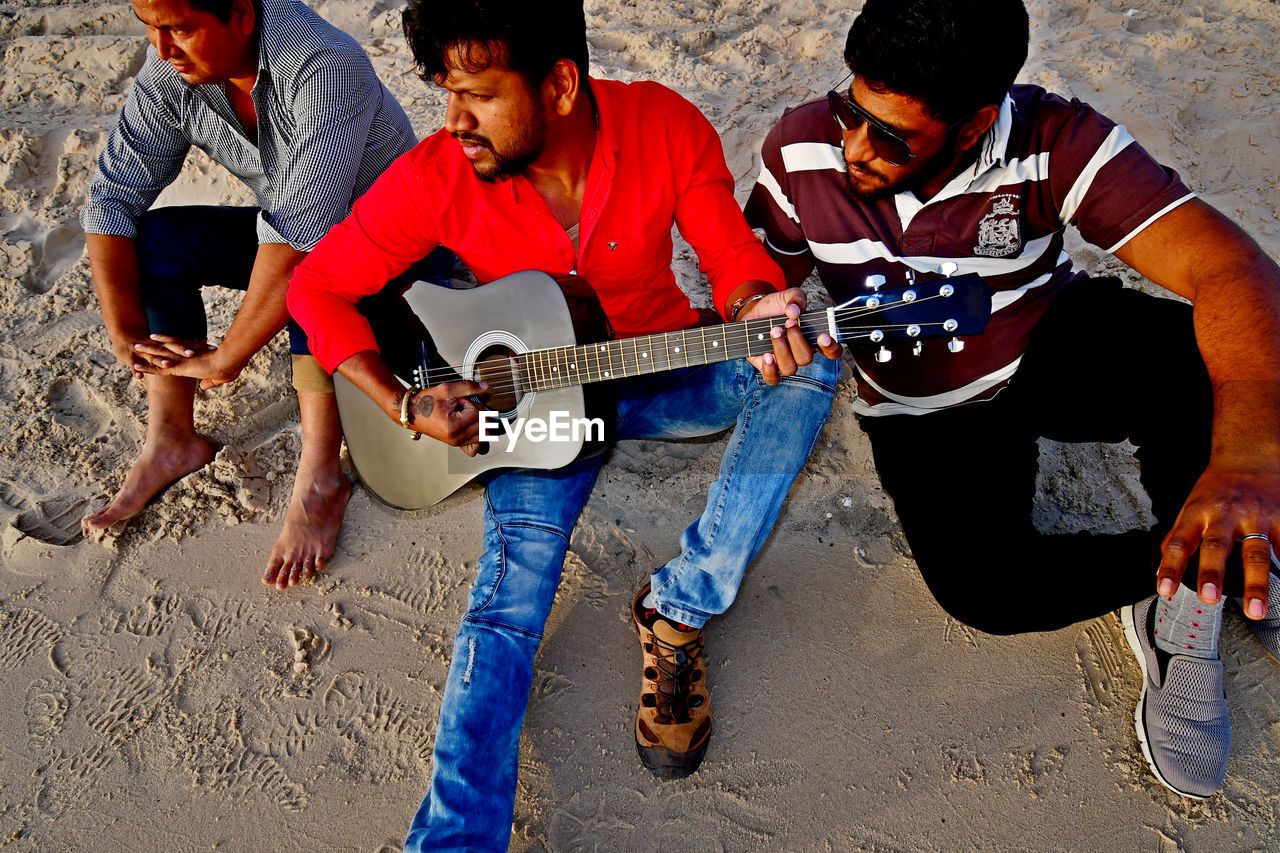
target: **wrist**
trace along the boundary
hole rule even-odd
[[[417,441],[421,434],[413,428],[414,411],[412,407],[413,398],[420,389],[412,387],[405,389],[399,398],[398,415],[399,423],[405,429],[413,434],[413,439]]]
[[[734,322],[750,304],[764,297],[777,291],[767,281],[755,280],[742,283],[730,293],[723,306],[722,314],[727,321]]]
[[[765,294],[756,294],[754,295],[740,298],[730,305],[725,318],[730,322],[735,322],[751,306],[765,297]]]

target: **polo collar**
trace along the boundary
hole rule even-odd
[[[1013,100],[1007,93],[1001,105],[997,119],[980,143],[980,152],[974,167],[974,178],[996,165],[1007,166],[1007,151],[1013,124]]]

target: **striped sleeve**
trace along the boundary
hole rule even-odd
[[[745,208],[748,223],[754,228],[763,229],[766,243],[771,250],[781,255],[797,255],[809,253],[809,247],[790,194],[788,172],[783,149],[783,122],[779,121],[767,136],[762,147],[760,171]]]
[[[1084,239],[1110,252],[1116,251],[1155,219],[1193,196],[1174,171],[1160,164],[1136,142],[1124,125],[1115,124],[1086,105],[1073,100],[1070,112],[1050,147],[1050,186],[1058,207],[1059,219],[1063,225],[1075,225]]]

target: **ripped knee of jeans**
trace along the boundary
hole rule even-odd
[[[474,670],[477,645],[477,639],[473,637],[468,639],[468,657],[467,664],[462,677],[463,683],[469,685],[471,682]]]

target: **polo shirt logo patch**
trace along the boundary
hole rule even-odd
[[[991,210],[980,222],[978,228],[978,245],[973,248],[975,255],[989,257],[1005,257],[1018,253],[1022,248],[1019,226],[1018,194],[999,194],[991,197]]]

